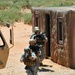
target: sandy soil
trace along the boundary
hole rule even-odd
[[[5,68],[0,70],[0,75],[27,75],[24,68],[25,65],[22,63],[20,63],[20,59],[21,55],[22,54],[25,47],[29,45],[28,44],[29,38],[32,32],[32,26],[31,25],[27,25],[22,22],[17,22],[19,23],[15,23],[14,26],[14,47],[10,49],[9,55],[6,67]],[[42,62],[46,65],[42,67],[40,67],[40,72],[39,70],[38,75],[75,75],[75,70],[73,69],[67,68],[59,65],[53,62],[49,59],[46,59]],[[8,45],[9,43],[9,39],[8,38],[10,37],[6,35],[9,35],[9,29],[5,27],[2,27],[3,33],[5,37],[5,40],[6,38]],[[7,34],[6,32],[7,30]]]

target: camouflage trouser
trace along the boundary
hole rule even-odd
[[[42,61],[43,61],[45,56],[44,49],[43,47],[40,48],[41,54],[39,58],[40,63],[42,63]]]
[[[40,64],[40,62],[39,58],[40,60],[39,56],[36,63],[37,68],[37,72],[39,67]]]
[[[27,75],[38,75],[37,72],[37,66],[36,65],[32,66],[30,68],[30,65],[28,69],[26,69],[26,71]]]

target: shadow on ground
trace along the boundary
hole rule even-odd
[[[40,71],[38,72],[56,72],[53,70],[44,68],[42,68],[38,70]]]
[[[43,65],[45,64],[41,65],[43,67],[53,67],[53,65]]]

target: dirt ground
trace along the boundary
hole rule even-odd
[[[32,26],[31,25],[27,25],[22,22],[17,22],[19,23],[15,23],[14,26],[14,47],[10,49],[9,55],[6,67],[5,68],[0,70],[0,75],[27,75],[24,68],[25,65],[22,63],[20,63],[20,59],[21,55],[22,54],[25,47],[28,46],[29,38],[32,32]],[[40,67],[40,72],[39,70],[38,75],[75,75],[75,70],[73,69],[67,68],[59,65],[55,63],[49,59],[44,59],[43,64],[46,66]],[[9,32],[8,28],[4,27],[2,27],[4,36],[5,36],[5,39],[7,39],[7,43],[9,44],[9,38],[8,40],[9,36]],[[7,34],[6,32],[7,30]]]

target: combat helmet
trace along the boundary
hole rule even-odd
[[[35,43],[35,40],[34,39],[30,39],[29,41],[29,45],[31,43]]]
[[[40,31],[39,27],[34,27],[34,33],[36,34],[37,32],[41,32]]]
[[[34,27],[34,32],[35,32],[40,30],[38,26]]]

